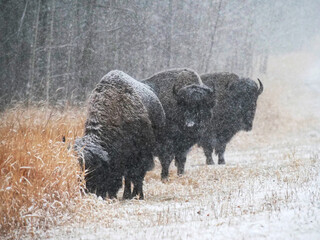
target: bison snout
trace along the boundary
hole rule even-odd
[[[248,125],[245,127],[245,131],[251,131],[252,129],[252,125]]]
[[[253,126],[253,122],[251,121],[248,121],[244,122],[243,130],[244,129],[246,131],[251,131]]]

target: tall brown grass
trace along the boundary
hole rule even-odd
[[[80,169],[71,147],[74,138],[82,134],[85,115],[83,109],[67,109],[62,112],[53,108],[27,108],[17,107],[0,114],[0,164],[1,168],[0,175],[0,234],[8,234],[15,230],[27,231],[31,232],[39,228],[46,228],[53,224],[58,224],[60,219],[65,218],[67,212],[70,217],[75,210],[77,202],[81,197],[81,187],[79,173]],[[62,136],[66,136],[66,143],[62,142]]]
[[[75,138],[82,135],[85,118],[85,110],[81,108],[67,108],[62,110],[48,107],[35,107],[31,108],[15,107],[0,114],[0,235],[19,237],[19,233],[36,234],[36,229],[47,229],[54,225],[63,224],[77,218],[78,223],[91,219],[108,224],[112,221],[112,216],[118,214],[116,207],[103,204],[95,198],[82,197],[83,175],[80,171],[79,166],[72,149],[72,145]],[[253,131],[240,133],[230,144],[229,151],[243,149],[248,150],[254,147],[265,146],[271,143],[277,144],[282,138],[286,138],[295,130],[305,129],[306,125],[313,126],[316,119],[307,119],[297,120],[294,114],[290,113],[287,108],[291,103],[285,101],[286,93],[278,82],[266,79],[264,80],[265,90],[259,100]],[[181,184],[181,202],[192,191],[204,189],[207,185],[210,189],[212,184],[206,185],[206,178],[201,178],[199,174],[191,175],[187,173],[186,177],[174,179],[171,184],[163,185],[160,181],[161,165],[157,162],[155,169],[146,176],[146,187],[147,199],[157,201],[168,201],[165,199],[177,198],[177,190]],[[214,176],[218,173],[212,173],[212,169],[208,168],[204,173]],[[175,169],[171,166],[171,176],[176,176]],[[220,179],[225,179],[226,172],[219,168],[224,176]],[[66,137],[66,142],[62,142],[62,136]],[[231,173],[236,177],[236,171]],[[197,151],[195,159],[199,157]],[[115,204],[121,205],[122,203],[116,202]],[[184,189],[189,186],[189,191]]]

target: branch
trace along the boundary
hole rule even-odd
[[[20,20],[20,23],[19,28],[17,34],[19,34],[23,23],[23,19],[24,19],[27,7],[28,3],[28,0],[27,0],[24,10],[22,16]]]

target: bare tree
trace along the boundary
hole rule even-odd
[[[51,19],[50,26],[50,31],[48,47],[47,65],[46,70],[46,100],[47,104],[49,103],[50,99],[50,77],[51,57],[52,50],[53,36],[53,29],[55,10],[55,0],[53,0],[52,3]]]
[[[166,18],[167,18],[165,34],[165,49],[166,63],[166,67],[169,68],[171,64],[172,45],[172,37],[173,19],[173,5],[172,0],[168,0],[168,13]]]
[[[300,47],[304,41],[303,36],[310,37],[316,34],[310,26],[320,25],[320,16],[317,11],[319,4],[315,1],[309,1],[302,6],[300,0],[294,0],[288,5],[285,0],[280,0],[276,2],[247,0],[235,1],[211,0],[196,1],[190,0],[177,1],[169,0],[160,1],[138,0],[127,1],[109,0],[77,0],[73,1],[39,0],[35,1],[25,0],[1,0],[0,5],[0,105],[1,109],[12,101],[22,100],[37,101],[46,101],[51,104],[66,101],[72,103],[82,102],[98,80],[107,72],[115,68],[122,70],[139,79],[144,78],[165,68],[180,67],[190,67],[200,72],[229,71],[248,77],[257,71],[267,72],[268,56],[280,49],[284,51]],[[291,41],[293,34],[298,41]],[[308,16],[303,16],[302,12],[308,12]]]
[[[212,57],[212,52],[214,43],[217,30],[220,18],[221,13],[220,12],[221,10],[222,0],[219,0],[219,1],[216,13],[217,14],[212,31],[210,41],[210,47],[208,52],[207,57],[205,64],[204,72],[207,72],[209,67],[210,61]]]

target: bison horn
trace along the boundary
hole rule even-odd
[[[208,88],[210,87],[204,89],[208,92],[208,100],[207,100],[211,107],[214,107],[215,105],[215,89],[213,88]]]
[[[259,84],[258,95],[260,95],[263,91],[263,85],[259,78],[258,77]]]
[[[214,90],[212,88],[205,86],[204,89],[206,91],[210,94],[213,94],[214,92]]]
[[[207,92],[210,96],[212,98],[216,97],[215,96],[215,89],[213,88],[207,87],[203,88],[206,90],[204,91],[208,91]]]

